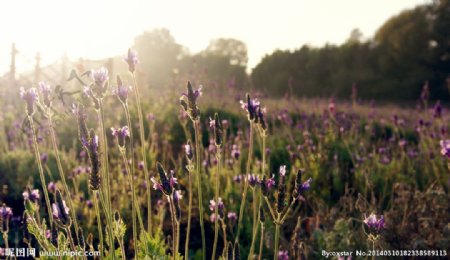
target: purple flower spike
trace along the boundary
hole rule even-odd
[[[133,73],[135,71],[136,67],[136,66],[139,62],[137,55],[137,52],[133,50],[129,49],[128,50],[127,56],[124,59],[124,60],[128,65],[129,71]]]
[[[237,219],[237,214],[234,212],[229,212],[227,215],[228,219],[232,222],[235,222]]]
[[[42,96],[44,105],[47,107],[50,107],[51,105],[51,101],[50,96],[51,90],[50,85],[43,81],[42,81],[38,83],[39,87],[39,90]]]
[[[273,174],[272,177],[266,180],[266,186],[269,190],[273,187],[275,186],[275,177]]]
[[[120,76],[117,76],[117,88],[112,91],[113,94],[117,96],[122,103],[126,103],[128,98],[129,93],[131,90],[132,89],[131,86],[124,85],[121,79],[120,80]]]
[[[287,166],[284,165],[280,166],[280,167],[279,171],[280,175],[284,177],[286,174],[286,167]]]
[[[27,90],[25,90],[22,86],[20,89],[20,95],[21,99],[25,101],[27,105],[27,113],[30,117],[34,112],[34,104],[38,101],[38,97],[37,93],[36,88],[30,88]]]
[[[374,214],[373,213],[368,216],[368,217],[364,219],[364,223],[366,224],[369,229],[369,232],[377,234],[384,228],[385,220],[384,222],[384,217],[382,214],[379,218]]]
[[[440,142],[441,150],[441,154],[449,159],[450,159],[450,140],[441,140]]]
[[[56,191],[56,184],[53,182],[51,182],[49,183],[47,188],[50,193],[55,193]]]
[[[252,187],[256,187],[255,186],[259,181],[258,175],[257,177],[255,174],[249,174],[247,178],[248,178],[249,185]]]
[[[289,256],[288,251],[279,251],[278,254],[278,259],[281,260],[289,260]]]
[[[128,126],[124,126],[121,128],[116,128],[118,129],[112,128],[111,127],[112,135],[115,136],[117,138],[119,146],[123,147],[125,146],[125,142],[126,138],[130,136],[130,132]]]
[[[92,73],[92,77],[95,83],[98,87],[104,88],[106,83],[109,78],[108,74],[108,70],[104,67],[102,67],[97,70],[93,70]]]

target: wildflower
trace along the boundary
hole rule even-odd
[[[98,152],[99,145],[98,136],[94,134],[96,133],[91,129],[89,136],[90,136],[87,146],[89,156],[91,164],[91,172],[89,178],[89,184],[92,190],[98,190],[101,182],[101,177],[99,173],[100,171],[101,164],[99,158],[99,150]]]
[[[442,116],[442,107],[440,103],[440,101],[437,101],[433,109],[433,116],[435,119],[443,117]]]
[[[259,106],[257,109],[257,115],[259,124],[262,130],[265,131],[267,128],[267,124],[266,126],[264,115],[265,111],[264,107],[262,110]]]
[[[240,155],[240,151],[237,145],[235,144],[233,144],[232,147],[231,153],[231,157],[237,160],[238,158],[239,160]]]
[[[120,128],[114,129],[116,128],[111,128],[112,134],[114,136],[117,138],[119,146],[124,148],[125,144],[126,137],[129,137],[130,135],[129,129],[128,126],[122,126],[124,127]]]
[[[22,195],[24,198],[24,200],[29,200],[33,202],[38,202],[40,198],[40,194],[38,189],[34,189],[30,191],[28,190],[27,190],[22,193]]]
[[[124,61],[128,64],[128,68],[131,73],[133,73],[135,72],[136,66],[139,62],[137,55],[137,52],[130,49],[128,49],[128,51],[127,55],[124,59]]]
[[[217,113],[215,113],[214,118],[215,119],[210,121],[210,126],[212,121],[213,122],[214,128],[214,132],[215,142],[216,146],[220,146],[222,145],[223,131],[221,121],[220,121]]]
[[[187,89],[187,93],[183,93],[181,97],[180,98],[180,104],[183,108],[184,110],[189,116],[193,121],[198,120],[199,116],[200,116],[200,111],[197,106],[197,101],[198,97],[202,95],[201,88],[202,88],[200,85],[199,89],[198,89],[194,91],[190,82],[188,80]]]
[[[47,153],[43,153],[40,158],[41,162],[44,164],[47,162],[48,158],[48,154]]]
[[[375,214],[371,213],[368,217],[364,219],[364,223],[366,224],[369,229],[369,232],[373,234],[378,234],[384,227],[384,216],[382,215],[378,218]]]
[[[175,192],[173,194],[173,201],[174,203],[176,216],[177,220],[180,220],[181,218],[181,212],[180,203],[179,203],[182,198],[181,190],[175,190]]]
[[[71,223],[71,219],[69,213],[70,209],[66,206],[66,202],[62,199],[62,196],[58,189],[56,192],[56,202],[52,204],[53,216],[55,220],[58,225],[64,228],[68,227]]]
[[[210,200],[210,205],[209,207],[211,211],[215,211],[215,209],[217,206],[219,210],[223,210],[224,208],[224,204],[221,198],[221,197],[218,198],[218,202],[217,204],[214,200]]]
[[[44,105],[48,108],[52,107],[51,106],[50,94],[51,90],[50,85],[43,81],[42,81],[38,83],[39,87],[39,90],[42,96]]]
[[[248,119],[251,121],[257,120],[257,108],[259,108],[260,104],[260,102],[255,98],[256,99],[251,99],[249,94],[247,92],[246,97],[246,102],[242,101],[242,100],[240,101],[241,105],[241,108],[245,110],[248,114]]]
[[[441,154],[449,159],[450,159],[450,140],[441,140],[440,142],[441,150]]]
[[[144,169],[144,162],[142,161],[141,160],[138,164],[138,169],[141,171],[145,170]]]
[[[235,222],[237,220],[237,216],[236,212],[228,212],[227,217],[231,222]]]
[[[284,165],[280,166],[280,167],[279,171],[280,175],[284,177],[286,174],[286,167],[287,166]]]
[[[242,179],[242,175],[237,175],[233,177],[233,181],[237,183],[240,183]]]
[[[25,90],[22,86],[20,89],[20,95],[21,99],[25,101],[27,105],[27,114],[28,116],[32,116],[34,113],[34,105],[38,100],[38,96],[36,90],[36,88],[30,88],[27,90]]]
[[[55,193],[56,191],[56,184],[54,182],[50,182],[47,186],[48,191],[51,193]]]
[[[294,199],[299,199],[303,200],[303,195],[302,197],[303,192],[308,190],[310,187],[310,186],[312,179],[310,178],[306,180],[306,181],[302,183],[302,175],[304,171],[305,170],[302,169],[298,170],[295,182],[295,187],[292,195]]]
[[[187,141],[189,142],[185,145],[184,146],[185,151],[186,155],[186,157],[189,161],[193,161],[192,160],[194,156],[193,150],[191,144],[190,145],[190,140]]]
[[[255,185],[259,182],[259,178],[254,174],[248,174],[247,178],[248,180],[248,182],[251,187],[255,187]]]
[[[289,256],[288,251],[279,251],[278,254],[278,259],[281,260],[289,260]]]
[[[79,138],[82,144],[85,149],[88,149],[89,132],[88,131],[86,122],[87,120],[87,116],[85,108],[82,104],[78,104],[78,105],[73,104],[72,107],[72,113],[76,116],[77,120]]]
[[[97,70],[92,70],[91,72],[91,76],[94,82],[90,89],[91,93],[96,99],[98,99],[103,98],[106,92],[108,85],[109,76],[108,75],[108,70],[104,67],[102,67]]]
[[[164,193],[165,195],[169,196],[172,194],[174,186],[177,182],[177,179],[173,177],[174,172],[170,170],[170,178],[168,178],[167,174],[162,165],[158,162],[157,163],[157,169],[160,179],[161,183],[157,182],[155,178],[153,176],[150,180],[154,183],[153,187],[156,191],[157,189]]]
[[[86,200],[86,205],[90,210],[93,206],[93,204],[91,200]]]
[[[0,208],[0,226],[1,230],[3,233],[8,232],[9,228],[9,222],[11,219],[11,218],[13,215],[12,209],[10,207],[6,207],[6,206],[4,203]]]
[[[113,94],[117,96],[120,101],[124,104],[127,102],[129,92],[131,91],[131,86],[128,86],[124,85],[119,75],[117,75],[117,88],[113,90]]]

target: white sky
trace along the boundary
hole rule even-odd
[[[192,53],[205,49],[211,39],[222,37],[230,37],[240,39],[246,43],[249,51],[249,68],[254,67],[265,54],[271,53],[276,49],[296,49],[306,43],[322,47],[326,42],[340,44],[347,39],[352,29],[359,28],[366,38],[371,37],[379,26],[390,17],[407,8],[430,2],[430,0],[279,0],[275,1],[257,0],[199,0],[191,1],[155,0],[99,1],[79,0],[75,1],[61,0],[6,0],[0,2],[0,75],[9,70],[11,42],[15,42],[20,52],[18,56],[18,71],[33,68],[36,52],[40,51],[43,65],[62,57],[65,52],[72,61],[80,57],[99,58],[124,54],[133,43],[134,37],[146,30],[164,27],[169,29],[177,42],[189,48]]]

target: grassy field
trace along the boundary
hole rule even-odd
[[[450,215],[449,178],[450,146],[440,142],[449,138],[450,116],[447,109],[434,101],[420,100],[417,107],[403,108],[393,104],[380,106],[373,103],[359,100],[341,101],[322,99],[272,99],[251,91],[219,91],[212,88],[178,82],[169,91],[149,89],[134,80],[134,63],[131,55],[128,60],[130,73],[124,72],[124,83],[101,69],[79,78],[82,82],[71,81],[72,90],[79,91],[65,96],[54,87],[41,83],[19,90],[2,86],[2,109],[0,113],[0,182],[2,186],[0,216],[3,237],[0,241],[1,248],[35,248],[36,253],[75,250],[94,252],[107,259],[171,259],[241,259],[321,259],[324,252],[353,252],[353,259],[364,258],[355,256],[355,251],[379,250],[388,254],[405,250],[413,250],[411,254],[442,255],[450,249]]]

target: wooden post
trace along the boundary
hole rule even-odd
[[[16,56],[18,52],[15,46],[15,43],[12,44],[11,53],[11,59],[10,68],[10,72],[9,76],[10,82],[12,85],[15,85],[16,81],[15,77],[16,71]]]

